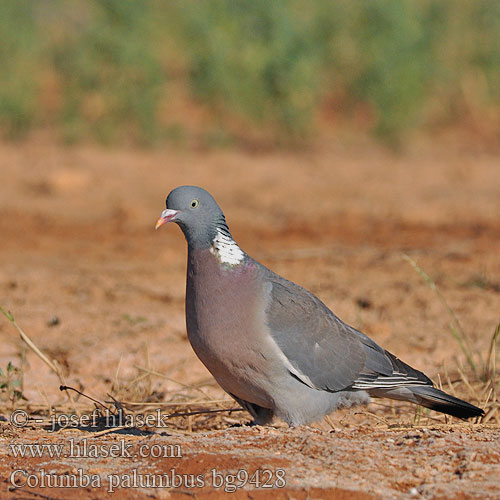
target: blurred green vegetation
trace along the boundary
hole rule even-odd
[[[144,145],[167,140],[179,141],[197,126],[213,143],[227,143],[229,137],[247,135],[273,143],[291,143],[309,139],[322,124],[343,120],[391,142],[397,141],[412,129],[430,130],[482,115],[498,139],[500,104],[500,2],[493,0],[272,0],[209,0],[4,0],[0,1],[0,130],[6,138],[20,138],[34,128],[54,128],[68,143],[91,138],[107,143],[131,139]],[[200,108],[211,120],[195,120]]]

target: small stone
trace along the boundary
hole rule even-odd
[[[52,327],[56,326],[60,324],[60,320],[57,316],[53,316],[47,323],[47,326]]]
[[[372,306],[372,302],[368,299],[363,297],[359,297],[356,301],[357,305],[361,308],[364,309],[370,309]]]

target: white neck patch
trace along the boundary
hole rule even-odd
[[[236,265],[242,262],[244,258],[244,253],[233,239],[217,229],[217,235],[214,239],[210,248],[210,252],[222,263],[230,265]]]

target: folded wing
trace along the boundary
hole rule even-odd
[[[397,388],[402,386],[425,385],[432,386],[432,382],[421,372],[412,368],[379,346],[365,335],[344,323],[327,308],[319,299],[303,288],[274,274],[268,279],[272,286],[266,313],[267,324],[274,340],[286,358],[290,374],[312,388],[333,392],[348,389],[372,390]]]

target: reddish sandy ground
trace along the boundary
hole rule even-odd
[[[434,292],[402,256],[406,253],[433,277],[478,352],[485,354],[500,315],[500,156],[438,147],[398,157],[370,146],[355,148],[325,147],[313,152],[280,153],[145,151],[109,151],[91,147],[63,148],[45,140],[19,145],[0,145],[0,232],[0,305],[13,312],[18,322],[42,351],[60,364],[67,383],[102,401],[110,392],[122,401],[189,402],[185,409],[236,407],[215,384],[193,353],[186,337],[183,310],[186,250],[181,232],[174,226],[152,230],[169,190],[181,184],[198,184],[210,190],[222,206],[236,240],[253,257],[319,295],[344,320],[367,333],[386,348],[464,398],[480,404],[488,397],[477,385],[454,384],[452,390],[446,381],[459,379],[458,365],[469,375],[462,352],[448,330],[451,317]],[[120,481],[113,498],[218,498],[223,490],[212,488],[213,474],[231,484],[231,475],[242,469],[233,498],[322,499],[414,498],[437,499],[500,498],[500,457],[498,412],[486,424],[464,423],[428,412],[415,421],[415,407],[381,400],[365,408],[343,410],[311,428],[289,429],[278,421],[274,427],[234,426],[249,419],[242,411],[169,419],[168,427],[95,434],[88,429],[62,429],[52,433],[33,422],[21,429],[0,421],[0,497],[33,499],[102,498],[113,480]],[[25,400],[3,403],[2,415],[8,420],[12,408],[24,408],[34,418],[45,418],[49,409],[68,412],[66,395],[58,391],[59,379],[29,350],[23,367]],[[10,444],[58,443],[68,446],[70,442],[102,445],[97,457],[14,458]],[[20,367],[21,342],[14,328],[0,316],[0,366],[5,372],[8,361]],[[42,470],[59,478],[80,473],[96,476],[101,484],[77,489],[41,487]],[[181,457],[102,456],[114,444],[134,451],[178,444]],[[126,487],[133,470],[143,478],[175,473],[184,482],[172,488]],[[76,401],[81,412],[92,410],[91,402],[81,397]],[[285,488],[269,490],[266,485],[280,486],[280,473],[285,475]],[[9,476],[16,469],[26,469],[16,475],[17,489]],[[200,476],[197,486],[189,488],[191,475]],[[172,407],[157,405],[167,414]],[[22,486],[29,476],[33,486]]]

